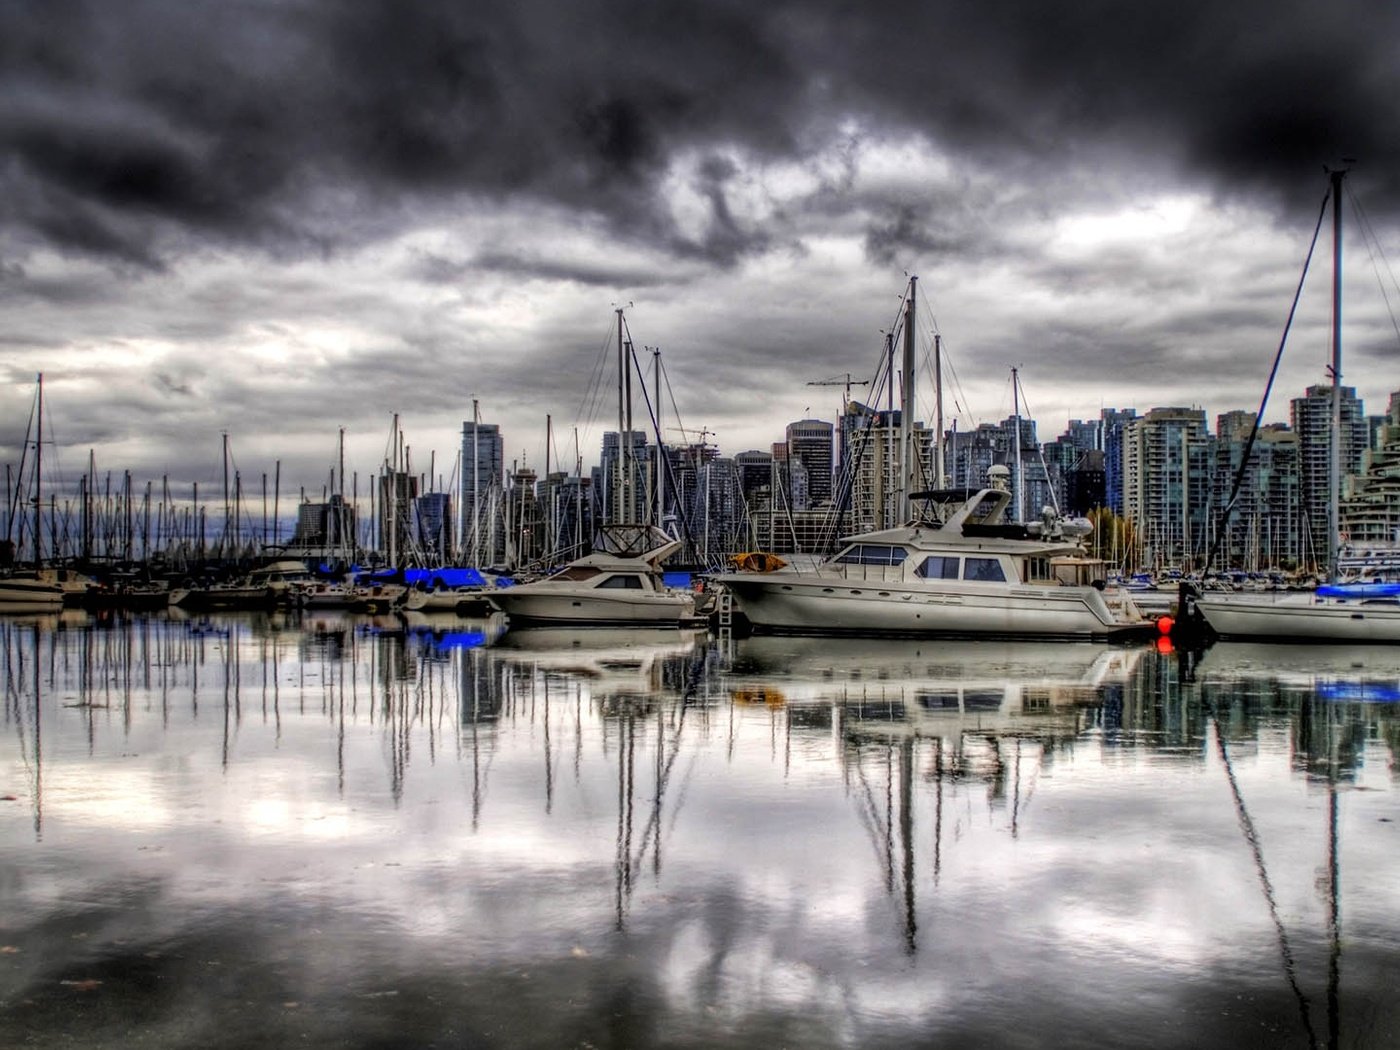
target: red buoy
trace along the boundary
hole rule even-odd
[[[1159,633],[1165,636],[1170,634],[1174,626],[1174,619],[1168,615],[1162,615],[1156,622]]]

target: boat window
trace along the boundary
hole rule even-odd
[[[1002,567],[998,559],[990,558],[967,557],[965,561],[963,577],[966,580],[985,582],[1006,582]]]
[[[585,580],[598,575],[601,570],[586,566],[572,566],[565,568],[548,578],[552,580],[571,580],[576,581]]]
[[[1026,559],[1026,580],[1051,580],[1055,578],[1052,572],[1050,559],[1046,557],[1032,557]]]
[[[916,571],[919,576],[932,579],[957,579],[959,575],[959,557],[931,556],[926,558]]]
[[[909,553],[904,547],[878,544],[862,544],[858,543],[851,546],[836,557],[835,561],[842,563],[849,563],[869,565],[901,565],[906,559]]]
[[[634,575],[615,575],[598,584],[599,588],[620,589],[644,589],[641,577]]]

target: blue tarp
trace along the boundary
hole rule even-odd
[[[402,570],[402,580],[409,586],[415,586],[420,582],[430,589],[440,582],[447,587],[470,586],[487,586],[487,580],[478,569],[470,567],[443,567],[433,569],[411,568]],[[361,576],[361,580],[377,581],[400,580],[400,570],[382,569]]]
[[[1320,699],[1328,701],[1382,703],[1391,703],[1400,702],[1400,684],[1384,682],[1355,682],[1338,681],[1318,683],[1317,694]]]
[[[1386,582],[1327,584],[1318,586],[1316,594],[1321,597],[1367,599],[1400,597],[1400,583]]]

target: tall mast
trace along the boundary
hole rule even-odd
[[[220,539],[220,552],[222,557],[228,557],[229,532],[231,520],[229,479],[228,472],[228,435],[225,431],[222,436],[222,445],[223,467],[222,471],[224,511],[224,518],[223,527]]]
[[[886,413],[882,436],[884,448],[884,467],[881,477],[881,490],[878,508],[877,527],[883,529],[893,524],[889,519],[895,510],[894,500],[898,473],[897,456],[894,441],[894,398],[896,382],[894,332],[892,328],[886,335],[885,357],[886,379]]]
[[[552,414],[546,414],[546,436],[545,461],[542,490],[537,487],[537,492],[542,491],[547,495],[547,503],[545,508],[546,520],[544,547],[544,554],[546,562],[557,557],[557,538],[556,493],[555,488],[550,482],[552,443]]]
[[[1333,322],[1331,370],[1332,374],[1331,429],[1328,494],[1328,578],[1333,581],[1337,580],[1340,539],[1339,506],[1340,502],[1342,419],[1341,409],[1342,291],[1342,181],[1347,169],[1329,171],[1332,189],[1333,217],[1333,259],[1332,308]]]
[[[472,463],[472,514],[471,537],[471,563],[474,567],[480,565],[480,533],[479,480],[479,401],[473,398],[473,440]]]
[[[941,335],[934,334],[934,388],[935,396],[934,471],[934,488],[942,490],[945,486],[945,475],[943,445],[944,423],[944,412],[941,367]]]
[[[575,450],[575,534],[573,548],[573,556],[577,557],[582,551],[582,511],[583,507],[581,475],[581,456],[579,448],[579,439],[577,426],[573,431]]]
[[[661,397],[661,380],[660,347],[653,348],[653,377],[657,441],[655,463],[655,501],[656,525],[664,528],[665,492],[664,445],[662,439],[663,429],[661,425],[662,402]]]
[[[618,455],[613,478],[613,523],[619,523],[625,520],[624,508],[625,504],[624,481],[626,474],[625,466],[627,457],[625,419],[625,385],[627,372],[625,358],[623,308],[617,308],[618,414]]]
[[[901,402],[900,453],[901,473],[899,499],[899,525],[910,520],[910,494],[914,490],[918,467],[918,459],[914,446],[913,420],[915,399],[914,369],[915,365],[915,332],[917,277],[911,277],[905,315],[902,369],[903,373],[903,385]]]
[[[397,568],[398,562],[397,539],[398,496],[397,489],[399,469],[399,429],[398,414],[394,412],[391,433],[391,448],[392,464],[386,462],[388,482],[387,498],[381,512],[388,525],[387,545],[388,563],[391,568]]]
[[[34,534],[34,566],[37,571],[42,565],[42,489],[41,457],[43,410],[43,375],[39,372],[37,379],[36,437],[35,444],[35,471],[34,475],[35,487],[33,524]]]
[[[1019,399],[1018,367],[1012,366],[1011,373],[1013,392],[1013,425],[1014,429],[1012,467],[1014,472],[1012,484],[1013,500],[1013,520],[1018,523],[1024,520],[1022,491],[1021,434]]]

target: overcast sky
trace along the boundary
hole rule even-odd
[[[94,448],[98,468],[180,483],[217,479],[225,431],[246,486],[281,459],[284,489],[323,485],[345,427],[348,470],[378,471],[397,411],[417,470],[448,474],[473,397],[506,434],[507,457],[543,467],[546,414],[553,416],[558,451],[572,461],[574,427],[588,463],[616,416],[605,350],[621,303],[637,346],[659,346],[681,419],[729,454],[770,444],[793,418],[835,418],[843,392],[810,381],[871,375],[909,273],[921,277],[923,354],[936,324],[954,374],[946,409],[962,429],[1011,414],[1009,367],[1017,365],[1043,440],[1106,407],[1200,406],[1210,414],[1257,405],[1326,187],[1325,165],[1356,157],[1348,183],[1390,259],[1400,258],[1400,5],[1346,1],[889,3],[619,0],[3,0],[0,4],[0,453],[16,463],[38,371],[63,474],[76,477]],[[1346,376],[1376,414],[1399,383],[1394,284],[1386,301],[1350,206]],[[1329,241],[1325,239],[1268,417],[1287,419],[1287,399],[1325,378]]]

